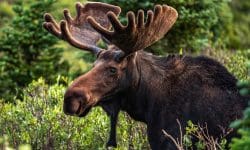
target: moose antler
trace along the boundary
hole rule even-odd
[[[101,37],[101,35],[95,31],[87,21],[87,17],[90,16],[95,19],[97,23],[106,28],[109,29],[111,26],[106,16],[107,12],[113,12],[113,15],[118,16],[121,10],[120,7],[115,6],[107,4],[95,2],[91,2],[93,3],[88,3],[84,5],[80,3],[76,3],[76,7],[77,13],[76,17],[73,19],[70,15],[69,11],[66,9],[63,11],[65,20],[62,20],[59,25],[51,15],[47,13],[44,15],[45,21],[44,25],[43,23],[44,28],[57,37],[66,41],[75,47],[85,50],[90,51],[96,54],[102,49],[98,47],[97,48],[96,44]]]
[[[92,16],[88,17],[87,19],[91,26],[108,40],[112,43],[118,47],[128,55],[133,52],[140,50],[149,46],[163,37],[172,26],[175,22],[178,16],[177,11],[173,8],[169,6],[165,5],[155,5],[154,12],[150,10],[147,13],[147,20],[148,21],[144,22],[144,10],[139,10],[136,18],[134,12],[128,12],[127,14],[128,22],[127,26],[123,26],[118,20],[116,15],[112,12],[108,12],[107,16],[113,27],[113,31],[111,31],[97,22]]]

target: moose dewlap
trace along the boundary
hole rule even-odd
[[[247,101],[240,95],[236,85],[237,79],[233,76],[218,62],[209,58],[201,56],[197,57],[170,55],[172,56],[162,57],[154,56],[142,50],[162,38],[174,24],[178,16],[177,11],[172,7],[165,5],[156,5],[153,11],[149,10],[146,14],[142,9],[135,14],[128,11],[127,16],[128,22],[126,26],[120,23],[118,16],[121,10],[120,7],[97,2],[83,4],[77,2],[76,6],[77,16],[72,18],[68,10],[64,10],[64,19],[58,24],[50,14],[45,14],[45,19],[44,28],[57,37],[66,41],[74,47],[91,52],[96,55],[96,60],[93,67],[90,71],[74,80],[74,81],[66,91],[64,99],[64,112],[69,115],[73,115],[81,117],[87,115],[91,108],[95,106],[102,106],[107,113],[111,116],[111,127],[110,138],[106,146],[116,146],[116,129],[117,115],[120,110],[127,112],[130,116],[136,120],[141,121],[147,124],[147,133],[151,148],[155,150],[161,149],[176,149],[174,143],[165,137],[162,129],[175,138],[179,135],[179,129],[176,119],[178,119],[183,127],[186,126],[187,121],[190,120],[194,123],[203,126],[207,125],[209,134],[215,138],[220,136],[223,132],[222,128],[226,129],[232,121],[242,116],[242,110],[246,107]],[[107,50],[98,47],[96,44],[101,38],[108,46]],[[232,132],[226,137],[229,139],[236,134]]]

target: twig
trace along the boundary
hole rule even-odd
[[[182,127],[179,120],[177,118],[176,120],[177,122],[179,127],[180,137],[180,143],[179,143],[182,148],[183,148],[183,138]]]
[[[183,147],[180,146],[179,142],[178,142],[173,138],[174,137],[169,134],[163,129],[162,130],[163,134],[168,138],[174,143],[178,150],[184,150]]]

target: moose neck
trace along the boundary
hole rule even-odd
[[[128,89],[125,95],[126,97],[125,101],[123,101],[122,105],[122,109],[126,111],[130,116],[136,120],[144,122],[147,122],[147,113],[149,112],[148,107],[148,106],[152,104],[153,101],[162,101],[155,98],[157,98],[162,97],[158,95],[162,95],[166,93],[160,88],[161,88],[163,84],[166,84],[165,79],[165,72],[162,67],[164,67],[158,64],[162,58],[152,55],[151,54],[146,52],[141,51],[139,52],[138,52],[134,59],[134,63],[132,60],[130,61],[133,67],[130,68],[132,68],[130,72],[131,72],[132,80],[131,82],[133,83],[130,89]]]

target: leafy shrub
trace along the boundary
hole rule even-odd
[[[161,130],[163,131],[163,133],[168,140],[172,141],[178,150],[187,150],[191,149],[204,150],[215,150],[217,149],[222,150],[226,150],[226,148],[227,140],[224,138],[233,130],[231,129],[222,129],[226,131],[222,135],[221,133],[220,138],[213,138],[215,137],[209,135],[208,128],[207,126],[196,125],[194,124],[190,121],[187,122],[187,126],[185,128],[185,134],[182,133],[182,127],[178,119],[177,118],[177,122],[179,127],[179,137],[178,137],[175,139],[172,135],[168,134],[165,130]]]
[[[246,50],[239,50],[235,51],[225,50],[213,50],[208,54],[209,56],[214,58],[220,62],[225,65],[225,66],[229,71],[231,73],[238,79],[241,80],[249,80],[250,78],[249,73],[249,69],[246,64],[249,63],[250,57],[250,49]]]
[[[244,111],[243,116],[244,117],[240,119],[235,121],[231,124],[231,126],[238,129],[238,133],[242,136],[241,137],[233,139],[231,145],[232,150],[245,150],[250,149],[250,106]],[[250,79],[247,80],[239,82],[239,86],[241,89],[241,94],[243,95],[247,95],[250,102]],[[247,64],[248,68],[249,70],[250,68],[250,64],[249,60]],[[249,71],[249,75],[250,77],[250,73]]]
[[[249,18],[250,10],[250,1],[246,1],[232,0],[232,2],[230,4],[232,11],[234,15],[233,20],[232,31],[229,37],[230,40],[229,45],[232,48],[239,49],[245,49],[250,48],[250,16]]]
[[[177,9],[179,16],[177,21],[172,30],[168,34],[165,39],[157,43],[151,51],[158,53],[164,53],[164,50],[168,51],[175,51],[181,48],[185,50],[192,51],[199,51],[208,47],[215,46],[224,46],[228,40],[226,36],[230,30],[230,26],[232,23],[232,14],[227,0],[216,1],[214,0],[202,0],[198,1],[194,0],[189,0],[187,1],[181,0],[127,0],[99,0],[99,1],[108,3],[116,5],[121,7],[123,11],[122,17],[124,17],[126,12],[130,10],[136,11],[139,9],[143,9],[145,10],[152,9],[155,4],[167,4]]]
[[[15,150],[13,148],[9,146],[8,138],[5,134],[3,137],[0,137],[0,149],[5,150]],[[31,149],[30,145],[26,144],[24,145],[22,145],[18,146],[18,150],[31,150]]]
[[[244,111],[243,118],[232,123],[231,126],[235,128],[238,128],[238,133],[239,133],[241,137],[237,138],[233,138],[231,145],[230,145],[232,150],[246,150],[250,149],[250,118],[250,107],[249,107]]]
[[[41,77],[38,81],[33,81],[28,87],[24,89],[23,101],[17,101],[16,105],[12,104],[2,103],[0,105],[0,137],[6,135],[9,139],[9,145],[16,148],[21,144],[30,144],[33,149],[47,149],[51,148],[58,149],[105,149],[105,145],[108,137],[109,125],[109,119],[100,108],[95,108],[84,118],[82,118],[67,116],[62,112],[63,95],[65,90],[64,86],[58,83],[49,87]],[[136,123],[123,113],[121,113],[119,117],[118,130],[118,149],[149,149],[145,133],[145,126],[140,123]],[[58,82],[62,80],[58,78]]]
[[[5,23],[6,21],[7,23],[7,19],[9,19],[13,17],[14,13],[12,9],[11,5],[6,2],[0,2],[0,16],[1,18],[0,23],[0,27],[4,25]]]
[[[46,31],[42,28],[43,16],[46,10],[52,9],[51,5],[53,4],[54,0],[41,0],[39,1],[27,1],[31,3],[28,6],[23,4],[22,1],[17,2],[14,7],[14,11],[16,15],[9,25],[2,29],[2,33],[0,39],[0,75],[1,73],[0,80],[1,83],[0,88],[0,97],[1,97],[8,101],[11,101],[11,97],[16,96],[20,97],[21,93],[21,88],[25,86],[33,80],[31,79],[36,79],[40,77],[40,76],[44,76],[48,82],[53,82],[57,75],[58,74],[67,75],[68,65],[65,61],[61,61],[61,55],[62,49],[57,48],[52,46],[56,45],[57,39],[53,37]]]

